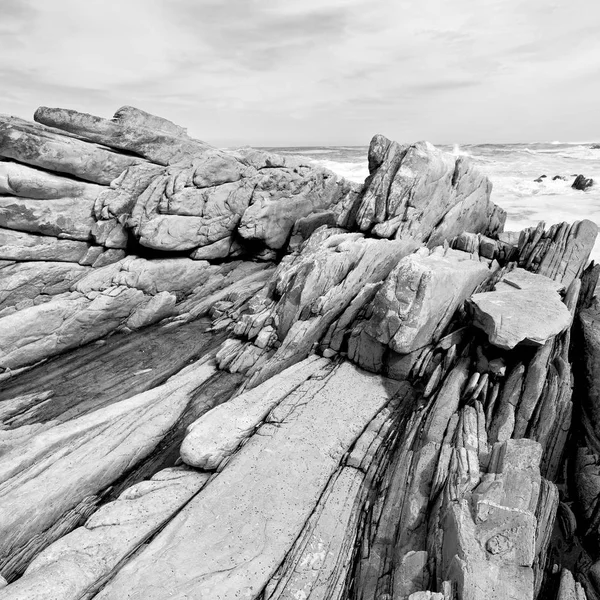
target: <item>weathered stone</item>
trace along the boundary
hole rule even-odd
[[[338,178],[332,172],[321,169],[315,170],[303,176],[283,170],[270,173],[259,180],[253,194],[252,205],[245,210],[238,228],[239,235],[248,240],[260,240],[273,249],[282,248],[286,243],[296,221],[312,213],[332,206],[340,198]]]
[[[490,202],[491,183],[464,158],[442,153],[426,141],[403,147],[394,142],[387,145],[379,137],[375,143],[377,159],[372,161],[372,165],[380,163],[367,180],[361,197],[356,219],[357,226],[363,231],[371,230],[376,235],[383,237],[409,238],[427,242],[430,248],[465,231],[494,234],[502,229],[506,217],[503,211]]]
[[[107,334],[126,321],[134,310],[145,298],[143,291],[124,287],[113,287],[101,292],[97,292],[90,297],[77,293],[62,295],[49,302],[27,308],[0,319],[0,366],[11,369],[30,364],[99,338]]]
[[[61,135],[61,131],[12,117],[1,117],[0,122],[0,155],[30,165],[53,171],[70,174],[87,181],[107,185],[128,167],[143,161],[128,155],[120,154],[94,144],[66,135]]]
[[[415,253],[401,260],[385,281],[373,302],[373,315],[367,325],[366,332],[399,353],[407,354],[438,339],[453,316],[458,306],[484,281],[491,275],[490,270],[485,264],[471,258],[471,255],[459,251],[438,249],[430,254]]]
[[[595,242],[599,227],[591,221],[586,219],[581,222],[577,221],[571,225],[566,223],[551,226],[548,231],[544,231],[544,222],[540,223],[537,228],[529,228],[522,232],[519,241],[519,264],[532,271],[560,282],[567,287],[583,272]]]
[[[106,119],[68,109],[41,107],[35,111],[34,118],[39,123],[75,134],[97,143],[117,149],[135,153],[154,162],[165,165],[170,164],[188,156],[199,153],[210,147],[203,142],[189,138],[183,129],[171,123],[130,107],[121,108],[111,120]]]
[[[96,199],[100,193],[106,189],[105,187],[81,181],[61,175],[51,173],[26,165],[8,161],[0,161],[0,195],[12,195],[20,197],[46,200],[50,199],[69,198]]]
[[[596,298],[590,307],[582,310],[579,315],[583,337],[582,360],[586,382],[587,399],[584,405],[584,409],[590,421],[593,433],[599,441],[600,439],[600,326],[600,301]]]
[[[75,600],[97,588],[117,570],[122,562],[164,524],[195,494],[204,486],[209,475],[182,468],[170,468],[159,472],[150,480],[136,484],[121,494],[118,499],[101,507],[85,524],[60,539],[38,555],[30,565],[21,579],[11,585],[5,592],[7,600],[43,600],[51,597],[57,600]]]
[[[61,515],[83,498],[108,486],[124,472],[151,452],[163,436],[178,419],[189,401],[192,392],[216,371],[211,364],[193,364],[161,386],[105,408],[48,429],[10,448],[0,463],[0,506],[5,517],[0,525],[0,557],[4,557],[34,534],[43,531]]]
[[[574,181],[571,186],[574,189],[583,191],[593,186],[595,181],[591,178],[586,178],[583,174],[579,174]]]
[[[534,580],[532,567],[535,555],[536,520],[534,514],[540,490],[539,462],[541,455],[541,446],[529,440],[511,440],[494,448],[489,471],[480,484],[472,493],[472,498],[448,505],[443,536],[443,577],[456,581],[460,598],[467,600],[506,598],[534,599]],[[469,505],[469,499],[473,504],[473,512]]]
[[[176,599],[191,595],[207,595],[214,599],[231,597],[243,589],[246,596],[253,597],[259,594],[284,558],[313,510],[330,477],[345,452],[366,425],[385,404],[393,391],[393,387],[348,365],[342,365],[324,380],[312,380],[297,389],[270,417],[279,424],[265,424],[208,487],[184,508],[141,554],[128,563],[100,593],[98,599],[119,598],[162,598],[167,594]],[[359,396],[361,403],[348,402],[349,398]],[[216,511],[222,516],[216,520],[211,517]]]
[[[0,228],[0,259],[22,261],[48,261],[71,262],[77,263],[85,257],[90,246],[84,242],[58,239],[54,237],[39,235]]]
[[[277,334],[282,343],[273,356],[251,379],[250,385],[254,386],[307,356],[313,346],[325,333],[334,320],[342,315],[344,311],[368,285],[384,280],[395,264],[414,247],[410,242],[366,239],[361,234],[338,234],[335,230],[319,229],[310,238],[299,255],[292,262],[280,265],[275,277],[275,290],[280,298],[274,311],[277,322]],[[363,364],[362,360],[357,357],[356,362]],[[362,301],[368,300],[361,296]]]
[[[580,583],[575,581],[571,572],[567,569],[563,569],[561,573],[559,589],[558,590],[557,600],[586,600],[587,597]]]
[[[487,333],[490,343],[504,349],[511,349],[520,343],[540,346],[567,329],[571,323],[571,314],[557,294],[546,295],[535,289],[487,292],[474,294],[468,301],[473,311],[473,324]]]
[[[95,222],[93,215],[94,199],[66,198],[43,200],[6,196],[0,196],[0,227],[20,231],[76,240],[89,241]]]
[[[552,295],[552,292],[565,292],[565,286],[560,281],[556,281],[546,276],[532,273],[521,268],[517,268],[504,274],[500,280],[495,286],[496,291],[529,290],[538,290],[540,294]]]
[[[253,432],[264,420],[274,407],[310,377],[314,377],[320,372],[327,373],[325,367],[330,364],[328,360],[313,356],[289,368],[250,391],[243,394],[230,401],[215,408],[190,426],[181,447],[181,456],[184,462],[191,466],[206,470],[216,470],[223,461],[236,451],[245,439],[251,436]]]
[[[25,300],[34,300],[40,296],[54,296],[68,291],[70,287],[83,277],[90,271],[89,267],[66,263],[54,262],[27,262],[10,265],[4,268],[0,277],[0,309],[13,306]]]
[[[344,596],[345,579],[351,565],[351,553],[353,539],[356,535],[359,495],[364,479],[364,473],[352,468],[343,468],[332,478],[304,530],[280,569],[282,573],[275,576],[266,590],[265,600],[280,600],[302,597],[308,600],[326,597],[335,600],[342,600]]]

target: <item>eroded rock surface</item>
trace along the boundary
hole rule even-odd
[[[361,186],[298,158],[247,148],[224,152],[189,137],[182,127],[133,107],[121,107],[110,120],[70,110],[41,107],[32,123],[11,117],[0,118],[0,580],[0,599],[189,598],[268,600],[422,600],[600,598],[600,310],[594,297],[600,266],[585,267],[598,231],[591,220],[503,233],[505,213],[492,202],[490,181],[464,157],[451,156],[424,142],[403,145],[376,134],[368,150],[369,176]]]

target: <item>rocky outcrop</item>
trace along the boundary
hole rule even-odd
[[[39,108],[32,123],[6,116],[0,122],[0,419],[0,599],[156,598],[394,600],[599,598],[600,408],[600,312],[594,296],[600,267],[586,265],[598,232],[589,220],[503,233],[505,213],[491,202],[489,180],[464,157],[449,156],[424,141],[404,146],[377,134],[369,145],[369,178],[360,186],[296,158],[246,148],[224,152],[189,137],[182,127],[139,110],[123,106],[111,120],[63,109]]]

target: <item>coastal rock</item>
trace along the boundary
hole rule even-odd
[[[355,222],[361,231],[368,231],[380,237],[410,239],[426,242],[430,248],[466,230],[476,233],[494,233],[501,230],[506,217],[504,212],[490,201],[491,183],[463,157],[457,157],[441,152],[428,143],[422,142],[409,146],[401,146],[395,142],[384,143],[380,136],[376,136],[372,143],[375,147],[373,155],[380,156],[386,148],[383,160],[372,160],[373,165],[380,163],[367,180],[359,201]]]
[[[488,266],[466,253],[439,247],[431,253],[415,253],[401,260],[385,281],[373,301],[373,315],[366,327],[366,332],[398,353],[407,354],[438,339],[459,305],[482,283],[492,275]]]
[[[98,599],[121,598],[162,598],[167,593],[173,598],[182,598],[190,594],[226,598],[244,589],[249,598],[259,594],[288,552],[314,508],[329,479],[346,451],[377,412],[385,406],[393,390],[377,377],[365,374],[350,365],[341,365],[323,380],[310,380],[287,398],[270,417],[275,423],[263,425],[212,483],[184,508],[141,554],[128,563],[98,595]],[[361,403],[350,403],[347,398],[361,396]],[[216,521],[210,517],[216,510],[222,517]]]
[[[81,198],[66,198],[43,200],[6,196],[0,196],[0,227],[19,231],[45,235],[65,239],[89,241],[95,224],[93,215],[94,199],[85,200]]]
[[[109,120],[72,110],[57,108],[39,107],[33,117],[38,123],[72,133],[91,141],[115,149],[134,153],[156,163],[166,165],[203,151],[210,146],[202,142],[189,138],[183,128],[179,127],[165,119],[161,119],[132,107],[123,107],[116,112],[113,118]]]
[[[568,287],[576,278],[580,277],[587,263],[598,233],[598,226],[588,219],[581,221],[577,221],[572,224],[564,223],[552,225],[546,232],[542,221],[536,228],[529,228],[521,232],[518,244],[519,256],[518,261],[519,265],[529,271],[546,276],[563,284]]]
[[[13,117],[1,117],[0,122],[0,155],[31,166],[68,174],[93,183],[108,185],[128,167],[144,161],[128,155],[117,153],[92,143],[88,143],[72,136],[64,135],[58,130],[35,124]]]
[[[579,174],[574,181],[571,186],[574,189],[584,191],[594,185],[594,180],[591,178],[587,178],[583,175]]]
[[[179,467],[162,470],[150,479],[125,490],[118,499],[101,507],[85,524],[64,536],[37,556],[20,579],[6,590],[6,600],[44,600],[51,597],[57,600],[74,600],[99,588],[119,567],[120,563],[139,547],[197,493],[209,479],[208,475]]]
[[[189,426],[180,450],[183,461],[188,465],[205,470],[216,470],[260,425],[269,413],[287,396],[308,379],[316,376],[321,370],[323,375],[328,371],[324,368],[330,363],[326,360],[312,356],[291,367],[257,387],[214,409]]]
[[[59,239],[55,237],[34,234],[0,228],[0,259],[4,260],[27,261],[50,261],[83,263],[90,248],[89,244],[85,242]]]
[[[107,190],[105,186],[96,185],[62,175],[52,173],[23,164],[3,160],[0,164],[0,194],[16,196],[33,199],[47,200],[65,198],[96,199],[101,192]]]
[[[74,506],[82,499],[103,489],[153,450],[166,431],[176,422],[189,401],[191,393],[214,373],[214,367],[209,364],[190,366],[161,386],[105,408],[50,428],[11,447],[0,462],[0,480],[3,484],[0,493],[0,506],[4,515],[1,526],[0,558],[4,558],[34,535],[47,528],[66,511]]]
[[[550,339],[566,330],[571,324],[571,314],[558,295],[553,293],[548,296],[541,294],[539,290],[533,289],[516,290],[512,291],[498,291],[475,294],[468,300],[473,312],[473,324],[487,333],[490,342],[497,347],[510,350],[520,343],[541,346]]]
[[[244,238],[250,240],[260,240],[272,249],[278,249],[284,246],[296,221],[322,209],[333,207],[340,200],[341,191],[337,176],[326,170],[316,170],[303,174],[298,174],[281,169],[265,175],[258,180],[252,196],[252,205],[245,210],[238,228],[238,233]]]
[[[600,527],[599,309],[594,297],[600,266],[585,267],[598,231],[591,220],[502,233],[505,213],[490,201],[490,182],[466,157],[447,154],[424,142],[404,146],[377,134],[369,147],[369,175],[363,187],[314,166],[309,159],[245,148],[224,152],[189,137],[183,127],[131,107],[122,107],[111,120],[62,109],[39,108],[35,124],[7,117],[0,122],[0,225],[0,514],[0,596],[16,600],[192,597],[333,600],[539,598],[581,594],[572,576],[595,598],[600,569],[595,543]]]
[[[521,268],[516,268],[504,274],[500,280],[495,285],[495,291],[502,291],[525,290],[538,291],[539,295],[547,295],[554,297],[553,292],[561,293],[565,291],[565,286],[561,283],[543,275],[535,274]]]
[[[3,268],[0,278],[0,309],[16,306],[19,308],[48,299],[52,296],[67,292],[75,283],[90,271],[90,267],[82,266],[75,264],[56,262],[34,262],[16,263]]]
[[[534,574],[532,568],[535,556],[535,537],[536,525],[535,510],[540,490],[539,461],[542,453],[539,445],[529,440],[512,440],[495,446],[488,472],[477,487],[467,497],[472,503],[472,511],[467,499],[449,505],[445,516],[442,553],[444,578],[456,581],[459,597],[465,600],[486,599],[510,597],[534,600]]]

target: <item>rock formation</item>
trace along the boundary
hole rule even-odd
[[[594,295],[600,267],[587,264],[598,230],[590,220],[504,233],[505,213],[491,201],[491,182],[465,158],[447,155],[426,142],[403,145],[376,134],[368,150],[369,176],[361,186],[302,160],[251,149],[224,152],[188,136],[183,127],[127,106],[109,120],[69,110],[41,107],[31,123],[11,116],[0,121],[0,600],[190,598],[269,600],[469,600],[600,599],[600,306]]]
[[[594,180],[591,178],[586,178],[584,175],[578,174],[571,187],[575,189],[583,191],[594,185]]]

